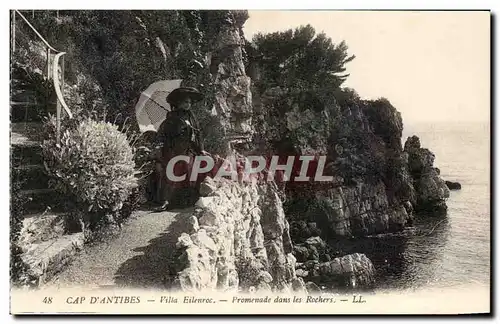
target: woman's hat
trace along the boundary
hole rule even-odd
[[[194,101],[198,101],[202,99],[203,95],[195,88],[191,87],[181,87],[175,89],[168,95],[166,99],[167,103],[174,105],[178,104],[179,102],[188,97],[190,98]]]

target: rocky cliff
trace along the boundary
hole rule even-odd
[[[412,223],[414,212],[428,211],[436,215],[446,210],[445,200],[448,196],[448,191],[438,172],[433,166],[434,155],[426,149],[421,148],[417,137],[409,138],[403,151],[402,143],[403,124],[401,115],[386,99],[362,100],[351,90],[345,89],[338,92],[338,100],[322,101],[315,95],[299,93],[279,87],[259,91],[254,86],[254,109],[256,113],[258,140],[266,142],[267,148],[279,155],[326,155],[328,160],[326,173],[334,176],[334,181],[328,185],[315,185],[287,184],[286,212],[293,228],[306,228],[306,223],[314,223],[326,236],[353,237],[400,231]],[[292,238],[299,241],[307,238],[303,231]]]
[[[273,185],[250,183],[243,185],[227,180],[221,179],[216,181],[207,177],[201,188],[202,196],[196,204],[197,209],[189,221],[189,230],[181,234],[178,241],[178,246],[181,251],[178,264],[184,264],[174,281],[184,291],[210,289],[231,290],[235,291],[252,289],[285,291],[304,290],[304,282],[295,276],[295,258],[292,253],[292,244],[289,233],[289,226],[284,214],[281,202]]]
[[[412,177],[409,173],[405,155],[401,146],[402,121],[400,114],[387,102],[363,102],[359,99],[348,102],[342,106],[337,103],[322,106],[319,110],[302,105],[300,97],[295,100],[284,91],[275,89],[274,92],[268,90],[261,95],[256,104],[263,120],[261,132],[263,138],[270,138],[271,142],[286,138],[288,150],[283,150],[279,144],[271,148],[278,154],[327,155],[329,162],[328,172],[336,177],[334,183],[320,187],[289,184],[287,192],[287,213],[294,227],[294,221],[318,224],[324,235],[353,236],[360,236],[397,231],[401,230],[412,221],[412,205],[416,203]],[[290,102],[285,103],[289,108],[280,116],[274,105],[286,96]]]
[[[176,259],[172,260],[170,288],[186,291],[197,291],[216,290],[228,292],[270,291],[287,293],[296,292],[304,292],[313,293],[325,288],[341,288],[368,287],[373,284],[375,275],[372,263],[365,255],[356,254],[333,258],[329,257],[327,244],[319,237],[310,238],[303,244],[294,246],[290,236],[290,228],[274,183],[249,183],[241,184],[230,180],[206,178],[201,187],[202,197],[197,201],[194,214],[183,222],[185,230],[178,238]],[[323,262],[316,261],[319,257],[308,262],[308,258],[303,255],[303,249],[327,257]],[[302,261],[297,263],[294,254]]]
[[[449,197],[449,189],[444,180],[440,177],[440,173],[439,169],[433,166],[435,155],[427,149],[421,147],[420,140],[416,135],[408,138],[405,143],[404,150],[408,157],[408,167],[413,179],[416,192],[416,210],[424,212],[428,214],[441,214],[446,213],[447,209],[445,200]]]

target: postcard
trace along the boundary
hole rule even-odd
[[[487,314],[491,313],[490,53],[490,11],[376,11],[126,10],[10,10],[10,172],[11,176],[10,247],[11,314],[384,314]]]

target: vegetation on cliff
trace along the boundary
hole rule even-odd
[[[250,57],[247,69],[254,82],[253,88],[255,117],[259,140],[263,139],[269,149],[280,155],[299,154],[327,155],[329,163],[326,171],[339,179],[323,192],[303,186],[289,186],[286,215],[297,222],[291,222],[292,229],[317,225],[324,234],[330,233],[342,236],[363,236],[375,233],[399,231],[412,221],[412,213],[414,205],[425,205],[431,209],[443,204],[442,197],[435,198],[426,192],[430,182],[439,182],[434,174],[424,179],[424,185],[409,168],[407,152],[403,151],[401,140],[403,127],[402,116],[386,97],[373,100],[362,99],[354,90],[341,86],[347,77],[346,66],[355,57],[349,54],[346,43],[334,44],[324,33],[316,34],[314,28],[309,25],[285,31],[267,34],[257,34],[247,46]],[[415,190],[416,184],[421,190]]]
[[[85,111],[97,109],[100,117],[106,115],[107,120],[114,121],[116,116],[121,113],[122,120],[133,113],[133,109],[140,93],[155,81],[166,79],[184,79],[186,84],[195,85],[204,93],[211,93],[209,61],[206,56],[214,35],[223,24],[234,24],[233,20],[244,19],[245,11],[240,14],[227,11],[147,11],[115,10],[111,11],[91,10],[72,11],[60,10],[56,11],[35,11],[31,16],[31,11],[25,12],[35,27],[55,48],[67,52],[67,64],[66,75],[70,84],[78,86],[77,92],[82,96],[95,97],[96,93],[106,108],[91,106],[87,99],[79,103]],[[209,95],[203,105],[209,106],[213,97]],[[27,46],[25,42],[19,41],[19,46]]]

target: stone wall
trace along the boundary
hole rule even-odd
[[[371,262],[364,254],[356,254],[335,258],[330,258],[327,244],[319,237],[310,237],[305,244],[293,246],[290,236],[288,223],[274,183],[239,183],[224,179],[215,180],[207,177],[201,186],[201,197],[197,203],[194,214],[185,222],[185,231],[178,238],[176,255],[179,257],[171,262],[178,268],[173,280],[174,288],[184,291],[200,291],[213,290],[229,292],[263,291],[284,292],[301,292],[314,293],[325,289],[340,288],[369,287],[373,284],[375,272]],[[305,257],[298,252],[302,249],[313,249],[323,257],[317,258]],[[300,259],[300,263],[296,262],[295,254]]]
[[[295,275],[295,258],[292,254],[292,245],[289,233],[289,227],[274,184],[238,183],[223,179],[217,180],[206,178],[201,187],[201,197],[197,203],[195,213],[189,220],[189,229],[179,237],[180,262],[185,266],[177,275],[175,282],[182,291],[197,291],[206,289],[228,291],[245,291],[249,289],[283,291],[304,290],[304,282]]]

